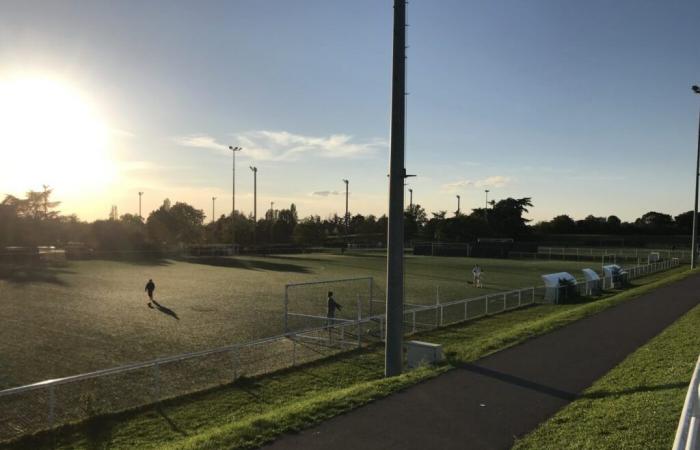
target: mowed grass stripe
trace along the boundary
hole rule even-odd
[[[383,355],[381,347],[349,353],[254,379],[243,379],[236,383],[206,392],[164,402],[156,408],[149,407],[112,416],[96,418],[88,422],[62,428],[52,433],[42,433],[15,443],[12,448],[255,448],[283,432],[300,429],[449,370],[449,365],[410,372],[391,380],[383,380]],[[474,360],[628,300],[656,288],[687,276],[690,272],[676,270],[635,281],[637,288],[589,303],[574,305],[541,305],[480,319],[469,323],[437,330],[419,338],[442,344],[451,363],[457,364]]]
[[[671,447],[687,390],[700,349],[700,306],[693,309],[655,338],[627,358],[582,394],[580,398],[573,402],[516,444],[514,449],[667,449]]]

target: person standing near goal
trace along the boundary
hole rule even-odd
[[[332,291],[328,291],[327,308],[327,312],[328,326],[333,325],[335,317],[335,313],[336,307],[340,311],[342,311],[342,306],[334,300],[333,293]]]
[[[155,284],[152,279],[149,279],[149,280],[145,287],[145,291],[148,293],[149,301],[147,306],[152,307],[151,301],[155,301],[154,300],[153,296],[155,288]]]
[[[475,265],[472,270],[473,280],[473,284],[477,287],[482,287],[481,276],[482,270],[480,266],[479,265]]]

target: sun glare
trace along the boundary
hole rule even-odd
[[[91,105],[79,91],[64,83],[48,78],[32,77],[0,78],[0,185],[3,191],[21,193],[30,189],[40,189],[42,184],[48,184],[64,193],[71,193],[100,188],[110,181],[112,172],[109,155],[109,130]]]

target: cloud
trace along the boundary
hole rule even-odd
[[[336,191],[331,191],[325,190],[327,191],[315,191],[310,194],[313,196],[318,196],[327,197],[331,195],[335,196],[336,195],[340,195],[340,192]]]
[[[357,141],[353,136],[344,134],[334,134],[327,136],[311,136],[296,134],[285,131],[256,130],[238,134],[234,136],[238,146],[242,147],[241,157],[259,161],[293,161],[309,156],[328,158],[347,159],[370,157],[379,149],[387,147],[387,143],[384,139],[375,138],[364,141]],[[173,138],[178,145],[222,151],[228,151],[228,146],[220,143],[213,137],[201,134]]]
[[[476,180],[462,180],[442,185],[442,190],[449,192],[454,192],[460,189],[471,187],[479,188],[484,187],[498,188],[507,186],[511,182],[511,178],[499,175],[497,176],[491,176],[484,179]]]
[[[192,135],[172,138],[179,145],[189,147],[202,148],[214,150],[220,150],[224,151],[228,150],[228,146],[217,142],[213,137],[205,135],[200,134],[196,134]]]

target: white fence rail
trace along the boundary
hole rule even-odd
[[[699,357],[694,370],[688,390],[676,433],[672,450],[696,450],[700,449],[700,394],[699,390],[700,378],[700,357]]]
[[[45,381],[0,391],[0,442],[45,429],[97,415],[111,413],[137,407],[232,382],[244,376],[251,377],[311,362],[346,350],[380,342],[385,334],[386,319],[382,313],[357,320],[340,321],[329,326],[322,326],[244,343],[169,357],[57,379]],[[404,313],[404,333],[408,335],[495,314],[544,301],[545,293],[543,286],[520,289],[430,305],[406,305]],[[626,269],[630,279],[678,266],[677,259]],[[583,296],[592,294],[585,283],[578,283],[571,295]]]
[[[605,248],[581,247],[549,247],[539,246],[537,252],[537,257],[545,257],[551,259],[562,259],[566,258],[575,259],[599,259],[604,256],[613,255],[622,260],[631,261],[646,261],[651,253],[658,253],[660,258],[665,259],[677,258],[683,261],[689,261],[691,251],[680,249],[656,249],[615,247]]]

